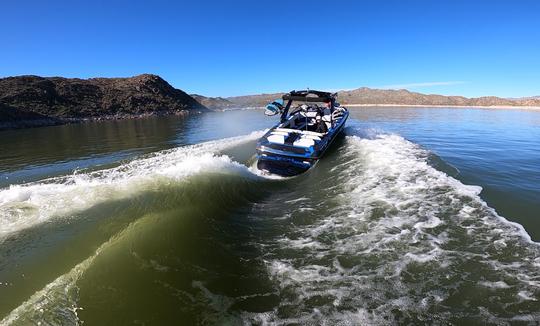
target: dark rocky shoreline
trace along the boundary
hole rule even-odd
[[[72,79],[57,77],[21,76],[0,79],[0,129],[9,129],[35,127],[95,121],[140,118],[152,116],[177,115],[185,115],[210,111],[207,107],[186,93],[173,87],[160,77],[155,75],[146,74],[128,78],[108,78]]]

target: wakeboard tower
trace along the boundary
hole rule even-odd
[[[263,172],[283,176],[294,176],[309,170],[324,154],[336,137],[343,129],[349,114],[348,110],[336,101],[337,94],[326,92],[310,90],[302,90],[300,91],[291,91],[267,105],[264,115],[271,116],[280,114],[280,122],[273,127],[257,142],[257,168]]]

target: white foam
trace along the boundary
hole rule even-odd
[[[263,132],[255,132],[249,135],[219,140],[158,152],[148,157],[134,160],[115,168],[82,174],[76,173],[70,176],[54,178],[38,182],[20,185],[13,185],[0,191],[0,240],[9,234],[49,220],[54,217],[65,217],[104,201],[125,198],[150,187],[154,187],[164,180],[178,181],[192,175],[204,172],[241,174],[250,177],[256,177],[245,165],[232,161],[227,155],[219,155],[218,152],[237,145],[260,137]]]
[[[494,274],[497,281],[484,281],[479,284],[492,289],[512,291],[522,300],[533,298],[540,290],[539,278],[540,254],[538,245],[532,241],[521,225],[503,219],[478,196],[482,190],[480,186],[466,185],[427,164],[429,152],[397,135],[378,134],[365,138],[347,135],[346,144],[328,178],[341,187],[335,197],[301,202],[303,208],[340,207],[327,216],[320,216],[311,224],[302,224],[295,228],[291,235],[286,234],[276,243],[283,249],[298,251],[288,255],[286,259],[277,256],[267,260],[268,271],[282,290],[288,294],[282,306],[299,314],[294,320],[279,318],[277,314],[266,314],[264,320],[269,323],[308,322],[335,324],[359,321],[363,324],[396,324],[392,310],[398,310],[414,316],[423,314],[450,295],[448,285],[437,285],[450,279],[461,280],[469,276],[459,266],[469,261],[477,262],[483,268],[474,272]],[[307,312],[313,307],[306,307],[306,300],[322,293],[335,298],[335,308],[324,306],[316,307],[324,322],[319,321],[317,315]],[[507,262],[509,256],[499,253],[510,249],[514,252],[513,262]],[[297,208],[298,203],[289,201],[282,204]],[[422,277],[416,274],[425,270],[432,271]],[[404,281],[411,277],[420,278],[415,281]]]
[[[538,299],[534,297],[532,292],[523,290],[525,291],[519,291],[518,294],[517,294],[520,299],[527,301],[538,301]]]
[[[494,282],[488,281],[481,281],[483,282],[479,282],[479,284],[485,287],[493,289],[507,289],[511,287],[506,283],[503,281],[498,281]]]

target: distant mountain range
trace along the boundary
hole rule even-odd
[[[208,97],[196,94],[188,95],[183,91],[175,88],[157,75],[145,74],[128,78],[97,78],[85,79],[54,77],[24,76],[0,78],[0,129],[38,126],[90,120],[113,119],[157,115],[184,114],[231,108],[260,107],[277,98],[281,97],[284,93],[263,94],[229,97]],[[338,92],[338,100],[345,105],[413,105],[436,106],[507,106],[511,107],[526,106],[540,106],[540,96],[521,98],[508,98],[490,97],[469,98],[458,96],[429,95],[402,90],[385,90],[362,87],[357,89]]]
[[[404,89],[398,90],[374,89],[363,87],[357,89],[338,92],[338,100],[341,104],[354,105],[411,105],[434,106],[483,106],[487,107],[504,106],[540,106],[540,96],[523,98],[503,98],[491,96],[474,98],[469,98],[457,96],[430,95],[413,92]],[[263,106],[274,99],[281,97],[284,93],[275,93],[273,94],[262,94],[220,98],[220,101],[215,103],[214,108],[235,107]]]
[[[341,102],[345,104],[379,104],[418,105],[451,106],[540,106],[540,98],[528,98],[510,99],[491,96],[472,98],[468,98],[461,96],[456,96],[430,95],[408,91],[404,89],[398,90],[390,90],[372,89],[364,87],[358,89],[347,91],[338,92],[338,97]]]

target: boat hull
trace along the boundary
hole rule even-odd
[[[308,161],[303,161],[296,158],[287,157],[283,156],[262,154],[263,155],[258,155],[257,166],[258,169],[267,173],[288,177],[297,175],[305,172],[311,168],[315,164]]]
[[[257,168],[266,173],[288,177],[298,175],[307,171],[316,164],[318,160],[322,157],[337,137],[343,130],[346,121],[348,117],[348,111],[339,124],[329,132],[314,146],[304,148],[293,146],[289,144],[273,144],[268,141],[268,136],[272,134],[275,130],[279,130],[278,125],[268,131],[259,141],[257,145]]]

